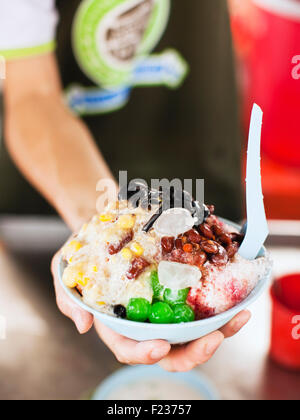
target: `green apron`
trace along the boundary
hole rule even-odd
[[[190,66],[190,72],[184,84],[177,90],[169,90],[164,87],[138,88],[132,91],[130,100],[126,107],[114,113],[84,118],[104,156],[117,177],[120,170],[127,170],[129,178],[142,178],[148,181],[152,178],[182,178],[205,178],[205,201],[216,205],[218,214],[235,220],[240,218],[241,212],[240,137],[229,22],[225,0],[190,0],[186,2],[179,0],[173,0],[171,17],[166,31],[156,51],[161,51],[166,48],[173,47],[179,50]],[[11,163],[6,153],[1,151],[1,193],[0,208],[1,212],[34,213],[49,213],[49,207],[21,177]],[[71,29],[74,15],[80,3],[79,0],[58,0],[58,7],[61,18],[58,30],[58,47],[57,54],[64,85],[76,82],[86,86],[92,86],[92,82],[82,73],[74,58],[71,45]]]

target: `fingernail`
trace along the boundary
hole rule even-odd
[[[159,360],[163,358],[165,355],[166,357],[166,350],[162,348],[155,348],[157,349],[153,349],[150,354],[151,359],[155,360]]]
[[[206,346],[206,347],[205,351],[207,355],[211,355],[215,353],[219,346],[220,346],[221,342],[220,338],[215,337],[215,338],[210,340],[210,341]]]

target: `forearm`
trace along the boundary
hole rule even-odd
[[[47,83],[43,84],[44,89],[30,89],[18,94],[10,84],[17,81],[8,67],[8,79],[5,86],[5,133],[6,143],[12,157],[24,175],[46,198],[57,210],[66,221],[72,229],[76,229],[96,212],[96,201],[97,197],[96,186],[98,180],[104,178],[112,178],[111,173],[93,141],[91,134],[82,122],[71,114],[61,99],[61,92],[58,79],[50,80],[51,89],[47,89]]]

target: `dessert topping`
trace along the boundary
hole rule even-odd
[[[155,231],[158,235],[173,236],[175,237],[187,231],[188,230],[192,229],[195,223],[195,219],[188,210],[181,208],[172,208],[163,212],[162,214],[155,223],[154,226]]]
[[[195,266],[168,261],[161,261],[158,267],[158,275],[160,283],[167,288],[180,290],[185,288],[194,287],[198,285],[202,275],[201,271]]]
[[[130,279],[136,279],[150,264],[149,262],[142,257],[136,257],[131,263],[131,265],[127,274],[127,278]]]
[[[118,226],[122,229],[131,229],[134,227],[135,223],[135,217],[132,215],[121,215],[118,220]]]
[[[126,308],[122,305],[116,305],[114,308],[114,314],[119,318],[125,319],[127,315],[127,313]]]
[[[161,241],[161,243],[163,254],[167,254],[171,252],[174,248],[175,244],[175,238],[173,237],[163,237]]]
[[[113,255],[119,253],[126,245],[132,241],[134,235],[133,231],[130,231],[119,243],[110,245],[108,251],[110,255]]]
[[[131,249],[136,256],[140,256],[144,254],[144,249],[139,243],[135,242],[131,245]]]

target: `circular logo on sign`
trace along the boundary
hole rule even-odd
[[[73,27],[73,46],[75,55],[81,68],[86,75],[97,84],[109,88],[128,84],[137,59],[150,53],[159,41],[166,28],[170,11],[170,0],[84,0],[78,10]]]

